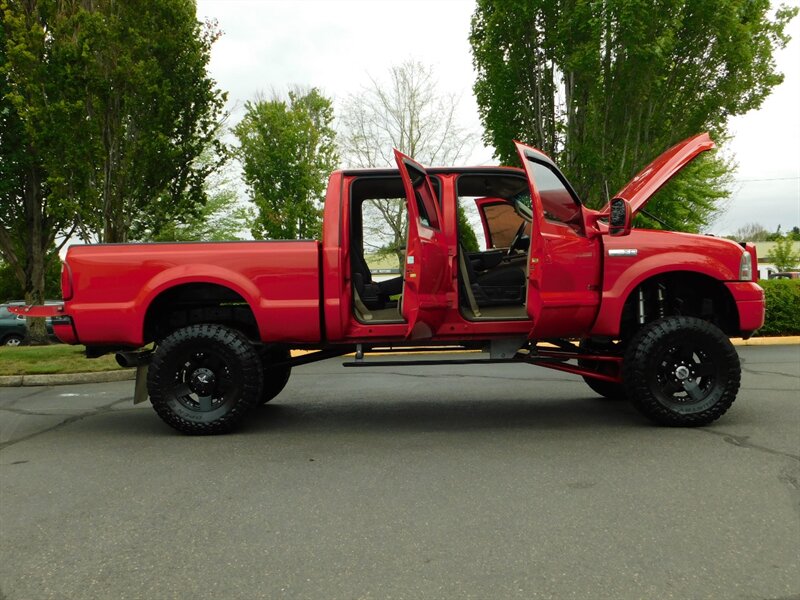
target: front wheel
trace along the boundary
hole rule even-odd
[[[623,364],[623,380],[627,395],[636,408],[646,416],[659,424],[671,426],[700,426],[709,424],[724,414],[735,400],[740,384],[741,369],[738,354],[726,335],[712,324],[699,318],[680,316],[670,316],[645,325],[633,337],[626,351]]]
[[[149,368],[147,385],[152,405],[160,418],[177,430],[190,434],[215,434],[231,431],[240,423],[248,411],[260,401],[263,383],[262,363],[258,353],[251,342],[239,331],[217,324],[199,324],[178,329],[165,338],[156,348]]]

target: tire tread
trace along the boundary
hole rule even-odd
[[[218,324],[198,324],[180,328],[169,335],[156,347],[148,373],[148,389],[152,406],[160,418],[177,430],[192,435],[211,435],[230,432],[238,426],[250,410],[260,401],[263,382],[263,376],[260,358],[248,338],[237,330]],[[197,344],[203,340],[222,345],[239,362],[242,371],[243,391],[240,398],[230,410],[213,421],[202,423],[187,420],[173,412],[161,392],[164,376],[169,377],[167,362],[171,353],[179,350],[183,345],[191,343]]]
[[[644,326],[633,336],[627,350],[623,364],[623,379],[627,394],[632,403],[642,414],[661,425],[679,427],[695,427],[707,425],[724,415],[735,400],[740,386],[741,370],[738,353],[725,334],[714,325],[697,317],[679,316],[673,316],[660,319]],[[722,352],[727,368],[724,390],[720,398],[714,405],[700,412],[687,414],[679,413],[671,410],[654,397],[648,385],[647,357],[663,339],[680,331],[689,336],[704,336],[712,339]]]

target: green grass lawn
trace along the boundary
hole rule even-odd
[[[55,374],[106,371],[120,369],[112,354],[95,359],[87,359],[84,354],[85,346],[74,346],[62,344],[44,346],[0,347],[0,376],[11,375]]]

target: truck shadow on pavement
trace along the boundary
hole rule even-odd
[[[266,405],[255,407],[237,430],[224,436],[309,433],[318,434],[331,433],[338,434],[423,433],[475,431],[569,431],[602,430],[605,436],[611,430],[630,430],[652,426],[627,401],[585,398],[536,399],[448,400],[440,398],[434,401],[412,400],[347,400],[333,398],[329,400],[276,399]],[[139,407],[130,409],[122,409],[82,420],[80,427],[83,432],[95,431],[126,437],[149,436],[162,434],[184,436],[161,421],[151,409]]]
[[[473,400],[439,400],[432,402],[416,400],[394,401],[358,401],[300,402],[282,401],[278,398],[271,403],[255,408],[241,430],[247,433],[271,431],[308,431],[373,432],[390,431],[413,432],[526,429],[531,430],[551,430],[610,429],[636,427],[648,424],[627,402],[593,398],[546,400],[513,399]]]

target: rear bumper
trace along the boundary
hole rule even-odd
[[[79,342],[72,318],[70,316],[62,315],[61,316],[53,317],[52,320],[53,333],[60,341],[66,344],[78,344]]]
[[[29,305],[9,306],[8,310],[13,313],[27,317],[37,318],[38,317],[55,317],[63,314],[64,310],[64,304],[52,304],[50,305]]]
[[[746,338],[763,326],[765,318],[765,298],[764,291],[760,286],[753,282],[725,282],[727,287],[735,301],[739,317],[739,327],[741,335]]]
[[[58,304],[56,305],[13,306],[9,307],[9,311],[26,317],[43,317],[48,318],[48,328],[52,325],[52,334],[62,342],[68,344],[78,344],[78,339],[72,318],[64,313],[64,304]]]

